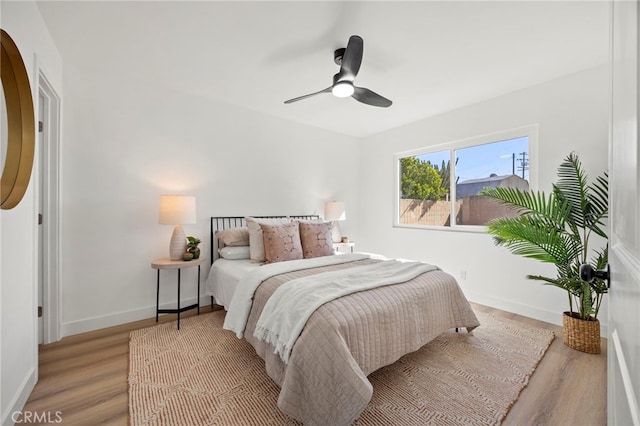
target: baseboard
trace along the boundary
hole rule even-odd
[[[22,417],[15,413],[21,413],[37,382],[37,368],[32,368],[20,387],[19,390],[13,398],[11,402],[8,406],[7,412],[2,413],[2,426],[11,426],[17,423]]]
[[[156,305],[141,308],[88,318],[80,320],[62,323],[61,337],[73,335],[128,323],[155,317],[156,311]],[[160,309],[175,309],[176,305],[175,301],[160,304]],[[200,306],[208,306],[211,302],[210,296],[201,296],[200,301]],[[185,306],[196,303],[196,298],[190,298],[181,300],[181,306]]]
[[[472,302],[521,315],[560,326],[562,326],[562,312],[543,309],[535,306],[515,302],[511,300],[499,298],[478,293],[469,292],[465,291],[467,298]],[[602,338],[608,336],[608,324],[600,319],[601,333]]]
[[[77,334],[155,317],[155,305],[127,311],[63,323],[61,337]],[[562,313],[541,308],[483,294],[465,291],[467,298],[472,302],[503,310],[557,325],[562,326]],[[210,296],[200,296],[200,306],[207,306],[211,303]],[[607,336],[608,330],[607,323],[601,320],[601,336]],[[170,309],[176,306],[175,301],[161,304],[161,309]],[[184,306],[195,303],[196,298],[182,300],[181,305]]]

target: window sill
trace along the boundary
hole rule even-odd
[[[479,233],[487,234],[487,226],[467,225],[445,226],[426,226],[403,224],[397,224],[397,223],[392,226],[395,228],[414,229],[434,231],[457,232],[474,233],[478,234]]]

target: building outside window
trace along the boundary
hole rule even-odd
[[[532,187],[532,165],[536,162],[537,142],[537,125],[521,128],[402,153],[396,155],[397,177],[397,205],[395,226],[401,226],[482,231],[490,219],[518,215],[515,211],[479,194],[484,187],[512,187],[527,191]]]

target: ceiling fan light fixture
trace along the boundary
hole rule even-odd
[[[342,98],[348,97],[354,94],[354,85],[347,81],[342,81],[336,83],[332,88],[332,94],[337,97]]]

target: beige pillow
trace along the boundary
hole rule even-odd
[[[304,258],[311,258],[323,256],[333,255],[334,251],[332,243],[332,230],[333,226],[331,222],[312,222],[300,221],[299,226],[302,249]]]
[[[250,243],[249,238],[249,229],[246,227],[239,227],[235,228],[230,228],[220,231],[216,233],[217,238],[224,243],[225,246],[249,246]]]
[[[260,224],[276,224],[291,223],[293,219],[287,218],[264,218],[245,217],[245,218],[249,232],[250,250],[250,259],[254,262],[264,262],[265,260],[264,245],[262,232]]]
[[[260,224],[263,235],[265,258],[265,263],[272,263],[284,261],[302,259],[303,255],[299,231],[299,226],[297,222],[292,222],[283,224]]]

